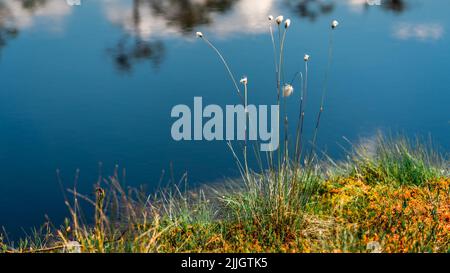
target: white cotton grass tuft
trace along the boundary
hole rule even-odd
[[[376,241],[372,241],[367,244],[366,249],[372,253],[382,253],[382,247],[380,243]]]
[[[81,247],[82,247],[80,243],[76,241],[69,241],[64,245],[63,252],[66,253],[81,253]]]
[[[203,33],[201,32],[196,32],[196,36],[199,38],[203,38]]]
[[[241,78],[240,83],[244,85],[247,85],[248,83],[248,78],[245,76]]]
[[[285,27],[286,29],[289,28],[290,24],[291,24],[291,20],[289,19],[288,18],[285,22]]]
[[[339,24],[340,23],[336,20],[333,20],[331,24],[332,29],[335,29]]]
[[[304,61],[307,62],[309,61],[310,57],[310,55],[306,54],[304,56]]]
[[[275,20],[278,25],[279,25],[283,22],[284,18],[281,14],[280,16],[276,17],[276,19]]]
[[[275,18],[271,15],[269,15],[268,18],[269,21],[273,21],[274,19]]]
[[[283,88],[283,97],[288,97],[292,95],[294,91],[294,90],[293,86],[289,84],[285,84]]]

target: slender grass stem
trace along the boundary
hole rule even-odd
[[[247,178],[248,178],[249,172],[247,157],[247,146],[248,138],[247,140],[248,130],[248,90],[247,83],[245,83],[244,86],[244,97],[245,95],[244,102],[245,122],[245,128],[244,133],[245,131],[244,142],[244,158],[245,170]]]
[[[284,50],[284,46],[286,37],[287,29],[285,29],[284,33],[283,31],[283,36],[280,42],[280,52],[279,61],[278,78],[278,82],[280,91],[281,91],[282,81],[282,80],[284,77],[282,79],[283,63],[284,59],[283,58]],[[280,96],[280,93],[279,94]]]
[[[282,37],[281,36],[281,30],[280,25],[278,25],[280,44],[279,62],[278,69],[278,76],[277,80],[278,88],[278,97],[277,104],[278,102],[278,107],[280,107],[280,100],[282,81],[283,62],[284,46],[285,41],[286,37],[287,29],[286,27],[284,31]],[[278,154],[279,161],[279,165],[281,168],[281,163],[285,162],[285,159],[282,159],[281,150],[280,148],[279,150],[279,156]],[[280,115],[278,112],[278,125],[280,128],[281,118],[280,120]],[[284,152],[283,158],[284,157],[286,157],[286,152]],[[284,143],[284,148],[286,151],[286,147],[285,144],[287,143]]]
[[[329,71],[331,67],[333,52],[333,29],[331,29],[330,32],[329,36],[328,57],[328,61],[324,79],[322,95],[321,98],[321,102],[319,112],[317,116],[316,124],[314,130],[311,149],[310,152],[308,160],[310,161],[312,160],[312,156],[315,149],[317,138],[317,136],[320,124],[321,117],[324,109],[324,104],[325,98],[327,94],[328,85],[329,77]]]
[[[304,83],[303,88],[304,86],[303,95],[303,108],[301,112],[301,123],[299,135],[300,135],[299,151],[298,154],[297,163],[299,164],[300,162],[303,150],[303,140],[302,142],[303,136],[304,121],[305,115],[305,111],[307,99],[307,94],[308,94],[307,90],[308,86],[308,61],[306,61],[305,64],[305,76]]]
[[[300,73],[302,86],[301,87],[300,107],[299,108],[299,119],[297,127],[296,135],[295,158],[296,165],[298,166],[300,162],[302,150],[302,146],[303,128],[305,112],[304,107],[305,109],[306,101],[307,82],[308,72],[308,65],[306,61],[305,63],[305,79],[303,79],[303,75],[304,74]]]
[[[272,25],[270,22],[269,26],[271,38],[273,50],[274,63],[275,67],[276,75],[278,72],[277,55],[276,50],[276,46],[274,36]]]
[[[240,88],[239,88],[236,80],[227,62],[221,53],[206,37],[202,37],[202,38],[207,44],[209,46],[215,51],[221,60],[225,67],[231,79],[238,94],[242,101],[245,98],[242,98],[242,94]]]
[[[277,97],[278,105],[279,107],[280,89],[280,84],[278,80],[278,69],[279,69],[277,61],[277,47],[275,41],[274,34],[272,26],[272,24],[271,22],[269,26],[271,38],[273,50],[273,54],[275,70],[275,77],[277,92]],[[268,159],[269,161],[269,167],[272,171],[273,170],[275,169],[273,165],[273,154],[271,151]],[[280,29],[278,25],[278,27],[278,32]],[[278,119],[279,121],[279,117],[277,117]]]
[[[278,66],[276,82],[277,82],[277,102],[278,108],[280,108],[281,88],[281,82],[280,78],[281,64],[279,60]],[[279,52],[279,59],[281,59],[282,44],[281,39],[281,31],[280,24],[278,24],[278,32]],[[281,171],[281,150],[279,147],[278,152],[278,173],[282,172]],[[280,114],[278,110],[277,121],[278,119],[278,132],[280,132]]]
[[[283,163],[286,164],[288,160],[288,122],[286,97],[285,96],[283,106],[284,104],[284,156]]]

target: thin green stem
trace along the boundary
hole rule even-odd
[[[243,100],[241,92],[239,88],[236,80],[227,62],[223,56],[220,52],[206,37],[202,37],[202,38],[217,54],[221,60],[225,67],[230,77],[239,96],[242,100]]]
[[[278,73],[278,67],[277,60],[276,47],[273,31],[272,25],[271,22],[269,26],[271,37],[272,45],[273,49],[273,53],[275,69],[276,73]]]
[[[333,45],[333,31],[331,28],[329,38],[328,58],[328,62],[325,74],[322,94],[320,107],[316,122],[312,141],[312,145],[308,160],[310,161],[312,160],[312,156],[314,151],[317,139],[318,129],[319,129],[321,117],[324,109],[324,103],[327,92],[328,83],[329,77],[329,72],[331,65],[332,61]]]
[[[301,78],[302,88],[300,100],[299,119],[299,120],[296,133],[296,146],[295,150],[296,162],[299,166],[302,150],[302,145],[303,129],[305,110],[304,110],[306,102],[306,97],[308,70],[308,66],[306,61],[305,63],[305,80],[304,80],[302,75],[300,72]]]
[[[300,163],[301,157],[303,150],[303,140],[302,142],[303,134],[304,121],[306,105],[307,97],[308,77],[308,61],[306,61],[305,64],[305,77],[303,87],[304,87],[303,96],[303,105],[301,113],[301,117],[300,136],[299,151],[297,161],[298,165]]]
[[[245,95],[244,102],[245,121],[245,128],[244,133],[245,131],[244,142],[245,140],[244,147],[244,159],[245,169],[247,178],[248,180],[249,173],[247,157],[247,141],[248,129],[247,131],[248,126],[247,121],[248,123],[248,96],[247,83],[245,83],[244,86],[244,97]]]
[[[278,25],[280,44],[279,64],[278,67],[278,76],[277,80],[278,88],[278,100],[277,98],[278,107],[280,107],[280,103],[281,87],[282,86],[281,79],[282,81],[281,76],[283,68],[283,60],[284,46],[287,30],[287,29],[284,30],[282,38],[281,37],[281,30],[280,25]],[[279,162],[280,169],[281,165],[281,149],[279,149],[279,156],[278,154]],[[280,128],[281,118],[280,120],[280,115],[278,112],[278,125]]]

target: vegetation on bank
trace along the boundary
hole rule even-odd
[[[296,168],[293,164],[279,172],[267,171],[263,173],[249,172],[246,181],[226,183],[220,187],[204,187],[194,190],[165,190],[149,196],[135,189],[122,189],[117,174],[96,187],[96,200],[89,200],[86,196],[73,192],[77,197],[66,201],[71,215],[61,227],[54,227],[47,224],[33,235],[16,243],[7,242],[3,236],[0,249],[4,252],[59,252],[63,251],[100,252],[450,252],[450,178],[448,161],[419,143],[410,144],[404,139],[393,141],[380,137],[368,145],[356,147],[345,162],[337,163],[328,160],[311,168]],[[91,204],[96,208],[91,223],[84,218],[79,203],[83,201]]]
[[[269,15],[269,26],[274,54],[277,103],[284,110],[290,102],[299,107],[298,119],[288,119],[295,122],[296,134],[292,139],[289,135],[287,110],[278,116],[278,126],[285,135],[279,135],[282,143],[277,151],[267,153],[264,165],[259,151],[254,154],[260,171],[254,171],[249,166],[248,141],[244,141],[242,150],[236,150],[230,141],[228,145],[241,175],[237,181],[229,181],[219,186],[206,186],[193,190],[176,187],[148,195],[138,189],[122,189],[118,173],[96,185],[95,201],[77,192],[76,188],[70,191],[72,198],[66,198],[69,216],[61,227],[55,227],[48,223],[32,236],[15,243],[0,235],[0,250],[4,252],[266,252],[450,252],[450,167],[447,156],[436,153],[433,148],[418,141],[411,142],[403,138],[390,139],[380,136],[349,151],[345,161],[335,162],[328,158],[319,160],[316,151],[316,142],[324,108],[333,51],[333,33],[340,24],[335,20],[331,21],[328,59],[320,105],[315,118],[312,141],[306,141],[304,135],[305,108],[308,91],[308,72],[309,54],[303,55],[304,71],[295,73],[293,82],[284,82],[284,45],[291,20]],[[248,105],[248,77],[241,78],[242,91],[223,55],[201,32],[196,32],[197,37],[205,42],[218,55],[246,109]],[[86,218],[79,203],[84,202],[94,206],[94,216]],[[294,93],[294,80],[298,80],[300,92]]]

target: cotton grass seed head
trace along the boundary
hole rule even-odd
[[[331,24],[332,29],[335,29],[339,24],[340,23],[336,20],[333,20]]]
[[[79,242],[75,241],[69,241],[64,245],[63,252],[68,253],[81,253],[81,244]]]
[[[274,17],[271,15],[269,15],[268,18],[269,21],[273,21]]]
[[[203,38],[203,33],[201,32],[196,32],[196,36],[199,38]]]
[[[309,61],[310,57],[310,55],[306,54],[304,56],[304,61],[307,62]]]
[[[247,85],[248,81],[247,77],[245,76],[241,78],[240,83],[244,85]]]
[[[289,84],[285,84],[283,88],[283,97],[288,97],[292,95],[294,91],[294,90],[293,86]]]
[[[283,22],[284,18],[281,14],[280,16],[276,17],[276,19],[275,20],[278,25],[279,25]]]
[[[289,28],[290,24],[291,24],[291,20],[289,19],[288,18],[285,22],[285,27],[286,29]]]

